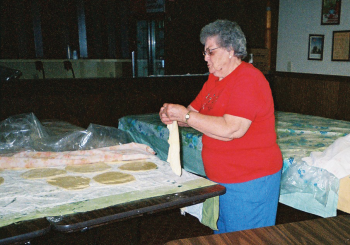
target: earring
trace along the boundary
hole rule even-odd
[[[229,58],[231,59],[232,57],[230,54]]]

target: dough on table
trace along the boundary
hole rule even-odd
[[[52,177],[54,176],[66,174],[66,171],[62,169],[52,168],[39,168],[35,169],[32,169],[21,174],[22,177],[28,179],[38,179]]]
[[[99,172],[104,171],[111,168],[110,166],[105,163],[101,162],[97,162],[97,163],[88,164],[76,165],[69,165],[64,168],[68,171],[82,173],[84,173]]]
[[[59,177],[55,177],[47,180],[47,183],[51,185],[57,186],[62,188],[70,190],[74,190],[83,189],[89,187],[90,179],[90,178],[79,176],[63,176]]]
[[[176,175],[181,176],[182,172],[181,164],[180,159],[180,147],[179,134],[178,125],[177,121],[173,121],[173,123],[172,124],[168,124],[167,127],[169,130],[169,137],[168,141],[169,145],[168,155],[167,162],[169,162],[171,167],[173,171]]]
[[[2,177],[0,177],[0,185],[4,182],[4,178]]]
[[[130,162],[126,163],[119,167],[119,169],[123,170],[132,171],[145,171],[155,169],[157,168],[157,165],[154,163],[152,162],[140,161],[138,162]]]
[[[130,182],[136,180],[134,176],[130,174],[118,172],[107,172],[98,175],[92,178],[97,182],[103,184],[111,185],[116,184],[122,184]]]

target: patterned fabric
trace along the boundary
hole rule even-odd
[[[323,151],[329,146],[338,138],[346,135],[350,133],[350,122],[330,119],[321,117],[292,113],[280,112],[276,112],[276,120],[277,142],[279,144],[284,160],[284,164],[283,171],[287,169],[292,164],[301,162],[301,158],[309,156],[312,151]]]
[[[158,114],[144,114],[142,115],[137,115],[127,116],[120,119],[118,128],[124,131],[129,132],[135,141],[136,142],[141,142],[150,146],[156,152],[158,157],[166,162],[169,144],[168,144],[169,132],[165,125],[160,121]],[[202,145],[202,134],[192,128],[186,127],[179,127],[181,150],[181,161],[185,170],[204,176],[205,176],[201,155]]]
[[[148,136],[155,136],[161,138],[159,139],[168,140],[169,132],[165,125],[160,121],[158,114],[145,114],[141,115],[126,116],[120,119],[118,128],[124,131],[129,131],[134,133],[143,135]],[[196,130],[192,128],[181,127],[182,142],[186,148],[187,147],[192,148],[198,150],[202,150],[202,145],[201,140],[202,134]]]

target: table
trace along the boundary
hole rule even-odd
[[[350,122],[302,114],[276,111],[275,113],[276,123],[277,142],[282,152],[283,158],[283,163],[280,202],[287,205],[303,211],[323,217],[331,217],[336,215],[337,207],[341,210],[346,212],[350,212],[349,195],[338,192],[339,186],[346,187],[350,180],[350,176],[340,182],[333,174],[320,168],[312,166],[308,166],[302,159],[309,156],[311,152],[321,152],[331,145],[335,140],[348,134],[350,126]],[[132,136],[134,141],[149,145],[155,150],[160,158],[166,160],[169,145],[167,141],[169,136],[169,133],[166,127],[160,120],[158,114],[144,114],[142,115],[132,115],[124,117],[119,120],[119,128],[127,132]],[[185,128],[179,127],[181,146],[181,162],[185,170],[205,177],[205,174],[201,155],[202,145],[202,133],[190,128]],[[306,173],[304,178],[299,172]],[[340,204],[339,208],[336,204]]]
[[[331,218],[323,218],[305,221],[254,229],[228,233],[190,238],[177,240],[166,243],[168,245],[183,245],[200,244],[204,245],[223,244],[298,244],[350,244],[350,215],[343,215]]]
[[[96,210],[86,212],[53,217],[42,218],[33,220],[25,221],[0,228],[0,244],[7,244],[17,242],[29,241],[32,239],[43,235],[51,229],[61,232],[73,232],[108,224],[110,223],[133,218],[144,215],[187,206],[201,202],[209,198],[224,194],[226,189],[222,186],[217,184],[216,185],[208,186],[171,194],[153,197],[116,205]]]
[[[87,227],[91,228],[102,224],[106,224],[120,220],[131,218],[175,208],[179,208],[199,203],[204,201],[209,198],[224,194],[226,190],[223,186],[217,184],[212,186],[204,187],[192,190],[155,197],[133,201],[131,202],[120,204],[105,208],[91,211],[83,213],[71,214],[60,217],[49,217],[48,220],[51,224],[53,229],[64,232],[71,232],[83,229]]]

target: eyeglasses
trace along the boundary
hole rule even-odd
[[[218,49],[219,47],[211,49],[207,48],[204,52],[203,50],[203,56],[209,55],[210,57],[212,55],[212,51]]]

